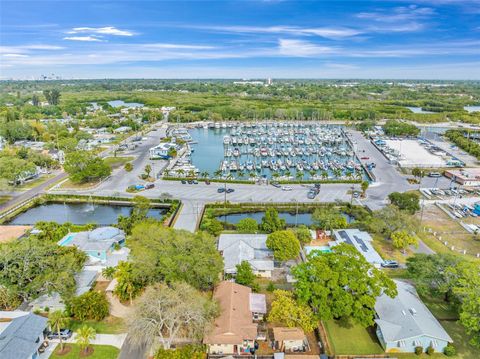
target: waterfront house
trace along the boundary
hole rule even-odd
[[[150,159],[169,159],[172,157],[169,152],[173,150],[178,151],[179,147],[176,143],[166,142],[162,143],[160,143],[160,144],[149,149],[150,157]]]
[[[39,358],[40,349],[43,345],[45,337],[48,319],[41,316],[26,312],[19,311],[5,312],[0,312],[0,358],[5,359],[34,359]]]
[[[362,254],[367,261],[376,267],[379,268],[384,261],[378,253],[374,248],[372,244],[373,239],[367,232],[361,231],[357,229],[342,229],[333,231],[333,235],[335,239],[335,241],[329,243],[330,248],[342,243],[346,243],[354,246],[360,254]]]
[[[98,228],[91,231],[78,232],[74,233],[69,233],[57,243],[61,246],[75,246],[86,253],[90,258],[91,261],[96,262],[100,261],[102,263],[107,264],[109,258],[113,253],[116,248],[123,247],[125,244],[125,233],[121,230],[114,227],[108,226]]]
[[[299,328],[277,327],[273,328],[274,343],[275,349],[285,352],[304,352],[309,350],[308,341],[303,330]]]
[[[114,133],[122,134],[123,133],[127,133],[131,131],[133,129],[129,126],[123,126],[119,127],[113,130]]]
[[[213,329],[206,334],[203,341],[207,346],[209,354],[221,354],[234,355],[249,354],[255,351],[255,343],[258,333],[258,328],[257,324],[253,322],[252,312],[250,308],[250,302],[251,288],[228,281],[223,281],[215,288],[213,298],[219,303],[220,309],[220,314],[215,320]]]
[[[398,294],[395,298],[391,298],[384,294],[378,297],[375,305],[376,317],[375,321],[377,326],[376,333],[380,342],[384,348],[386,352],[415,352],[415,347],[421,347],[425,350],[430,346],[434,348],[435,352],[442,352],[449,342],[453,342],[453,340],[421,300],[413,286],[403,281],[395,280],[397,286]]]
[[[250,265],[255,275],[270,278],[274,269],[273,252],[266,247],[267,234],[221,234],[218,241],[218,248],[224,259],[224,273],[228,275],[236,275],[236,266],[243,261],[247,261]]]

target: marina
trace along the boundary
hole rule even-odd
[[[264,179],[287,180],[343,180],[366,179],[366,175],[345,134],[342,126],[334,125],[322,125],[315,123],[276,123],[215,123],[205,124],[198,128],[190,129],[174,129],[170,135],[187,143],[187,149],[183,157],[179,159],[173,173],[179,175],[222,178],[226,179],[255,180]]]

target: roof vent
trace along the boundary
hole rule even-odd
[[[402,310],[402,313],[405,317],[406,313],[405,310]]]
[[[413,307],[409,309],[409,310],[412,315],[416,315],[417,313],[417,312]]]

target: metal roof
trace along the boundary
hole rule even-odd
[[[354,246],[364,257],[369,263],[379,265],[384,262],[378,253],[372,246],[372,238],[367,232],[361,231],[357,229],[343,229],[341,230],[335,230],[333,233],[336,240],[334,242],[330,242],[331,246],[342,243],[346,243]]]

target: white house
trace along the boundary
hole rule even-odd
[[[270,278],[274,269],[273,252],[266,247],[267,234],[221,234],[218,243],[218,248],[224,259],[224,270],[225,274],[236,275],[236,266],[246,260],[250,265],[255,275]]]
[[[169,153],[170,153],[171,149],[176,150],[178,150],[178,145],[174,143],[169,142],[165,142],[149,149],[150,157],[150,159],[170,159],[171,157]]]

